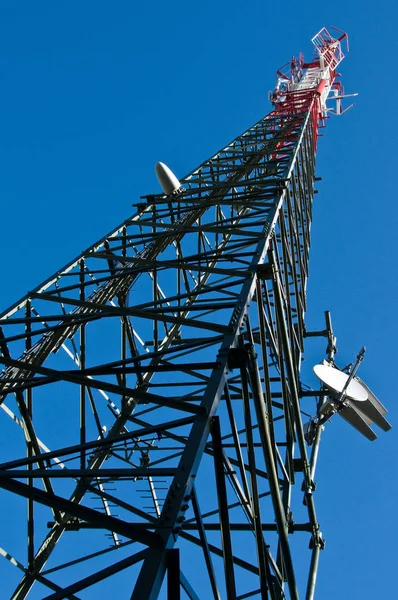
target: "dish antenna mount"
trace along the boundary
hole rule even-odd
[[[372,441],[378,437],[371,427],[374,423],[384,431],[391,429],[391,425],[385,418],[387,411],[371,390],[356,374],[365,354],[366,348],[362,348],[358,354],[354,366],[350,365],[341,370],[337,367],[334,360],[334,356],[337,351],[336,346],[336,341],[331,328],[330,314],[326,312],[327,331],[318,333],[318,335],[327,334],[329,342],[327,350],[328,359],[319,364],[315,365],[313,370],[322,383],[322,389],[320,393],[321,400],[318,406],[317,415],[305,425],[305,436],[308,444],[312,445],[317,436],[318,431],[334,414],[338,414],[368,439]]]

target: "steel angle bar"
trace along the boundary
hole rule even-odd
[[[222,447],[222,460],[226,470],[226,474],[229,480],[242,509],[248,521],[254,529],[253,520],[253,511],[252,506],[250,500],[250,495],[246,495],[232,466],[232,461],[227,455],[224,449]],[[215,461],[216,459],[216,453],[212,443],[212,451]],[[235,464],[239,464],[238,460],[234,459]],[[248,465],[248,469],[250,468]]]
[[[261,520],[259,496],[256,476],[255,471],[255,455],[253,441],[252,421],[250,411],[250,402],[247,377],[246,372],[246,362],[243,358],[241,366],[242,392],[244,407],[244,412],[246,435],[248,450],[248,460],[250,471],[250,479],[252,494],[251,494],[253,506],[254,528],[256,539],[257,553],[259,569],[259,575],[261,591],[261,596],[263,600],[268,600],[268,589],[272,590],[272,583],[270,579],[271,574],[269,568]],[[241,338],[240,343],[240,351],[244,357],[244,350]]]
[[[0,554],[13,565],[19,569],[24,573],[28,571],[23,565],[7,552],[2,548],[0,546]],[[47,587],[55,591],[58,591],[62,589],[61,587],[50,580],[43,574],[37,574],[37,581],[41,583]],[[71,594],[66,596],[72,600],[80,600],[77,596]]]
[[[236,600],[236,587],[234,569],[232,558],[232,544],[228,506],[226,485],[224,473],[224,465],[219,417],[213,416],[211,424],[211,432],[213,444],[214,458],[214,467],[221,527],[221,536],[224,566],[224,570],[227,594],[228,598],[232,600]]]
[[[34,561],[34,502],[29,498],[27,504],[27,539],[28,569],[31,569]],[[33,397],[32,390],[26,390],[26,409],[31,423],[33,419]],[[31,332],[32,328],[30,322],[25,324],[26,339],[25,344],[25,351],[28,351],[31,347],[32,343]],[[30,459],[34,455],[35,447],[39,446],[37,439],[35,445],[32,440],[28,438],[26,441],[27,443],[27,455]],[[25,316],[29,319],[31,316],[31,302],[27,301],[25,308]],[[33,487],[33,481],[28,478],[28,485]],[[33,465],[28,465],[28,471],[33,470]]]
[[[180,578],[181,586],[184,590],[188,596],[190,600],[200,600],[199,596],[198,596],[194,590],[186,577],[182,571],[180,571]]]
[[[86,589],[99,582],[141,561],[145,558],[147,550],[143,550],[137,553],[103,569],[70,585],[58,592],[45,597],[43,600],[60,600],[64,598],[74,598],[71,594]]]
[[[269,418],[265,410],[265,405],[258,368],[256,361],[256,357],[253,346],[248,349],[247,364],[250,384],[252,392],[263,449],[264,458],[267,468],[268,478],[278,532],[280,548],[283,555],[284,573],[285,571],[291,597],[298,600],[298,593],[291,552],[288,537],[288,530],[287,517],[281,499],[277,471],[272,444],[269,425]]]
[[[45,576],[57,571],[65,569],[82,563],[90,560],[99,556],[113,552],[118,549],[128,546],[136,542],[129,540],[125,542],[121,542],[118,546],[111,546],[106,548],[90,554],[86,554],[78,558],[58,565],[43,571],[42,570],[42,575]]]
[[[251,497],[249,492],[249,488],[246,475],[246,471],[244,463],[240,441],[233,410],[228,385],[226,384],[224,392],[224,396],[227,409],[230,426],[232,431],[231,435],[234,442],[233,446],[236,452],[239,471],[243,487],[243,492],[245,504],[251,504]],[[225,435],[222,439],[224,448],[224,443]]]
[[[216,578],[215,571],[210,552],[204,525],[197,497],[195,486],[193,486],[191,494],[192,496],[192,505],[196,522],[196,526],[198,530],[207,570],[213,594],[214,600],[221,600]]]

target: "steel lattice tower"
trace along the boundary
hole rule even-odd
[[[343,57],[340,41],[323,30],[313,39],[318,55],[309,63],[294,58],[287,74],[279,70],[272,111],[165,193],[144,197],[133,215],[1,315],[1,357],[0,400],[6,415],[3,437],[8,436],[7,460],[0,465],[2,495],[26,521],[27,559],[23,566],[1,539],[2,554],[23,571],[12,598],[20,600],[39,589],[40,598],[77,598],[101,582],[128,569],[128,585],[114,594],[138,600],[157,598],[167,571],[168,598],[178,599],[182,588],[188,598],[300,598],[313,599],[319,554],[323,544],[314,503],[314,476],[321,429],[308,456],[301,415],[302,390],[299,373],[306,331],[304,321],[318,127],[326,115],[326,98],[335,95],[339,114],[342,90],[334,71]]]

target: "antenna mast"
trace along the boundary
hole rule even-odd
[[[304,323],[317,138],[329,115],[328,100],[336,101],[335,114],[342,114],[343,87],[337,80],[346,33],[334,37],[323,28],[312,40],[317,55],[307,63],[301,55],[278,71],[272,112],[180,180],[161,162],[156,168],[164,193],[143,196],[132,216],[0,315],[1,353],[0,401],[3,412],[3,439],[8,440],[0,466],[2,496],[27,524],[1,543],[3,556],[23,572],[11,598],[21,600],[34,588],[45,598],[75,598],[92,586],[96,597],[104,597],[117,584],[117,598],[156,599],[167,583],[168,598],[177,600],[183,589],[189,598],[288,598],[313,599],[319,556],[324,544],[315,508],[314,474],[320,436],[318,427],[316,449],[309,458],[300,409],[303,399],[299,371],[306,333]],[[12,556],[16,541],[27,549],[20,557]],[[305,588],[300,590],[296,572],[307,573]]]

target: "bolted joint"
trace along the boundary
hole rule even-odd
[[[326,541],[323,539],[321,531],[317,530],[315,530],[312,535],[310,539],[309,546],[310,551],[316,547],[318,547],[322,551],[325,547]]]
[[[186,519],[185,517],[181,515],[182,516],[180,516],[175,520],[179,523],[183,523]]]
[[[306,495],[311,495],[312,493],[312,492],[316,491],[316,484],[312,479],[308,488],[306,481],[304,479],[302,485],[301,490],[303,493],[304,491]]]

